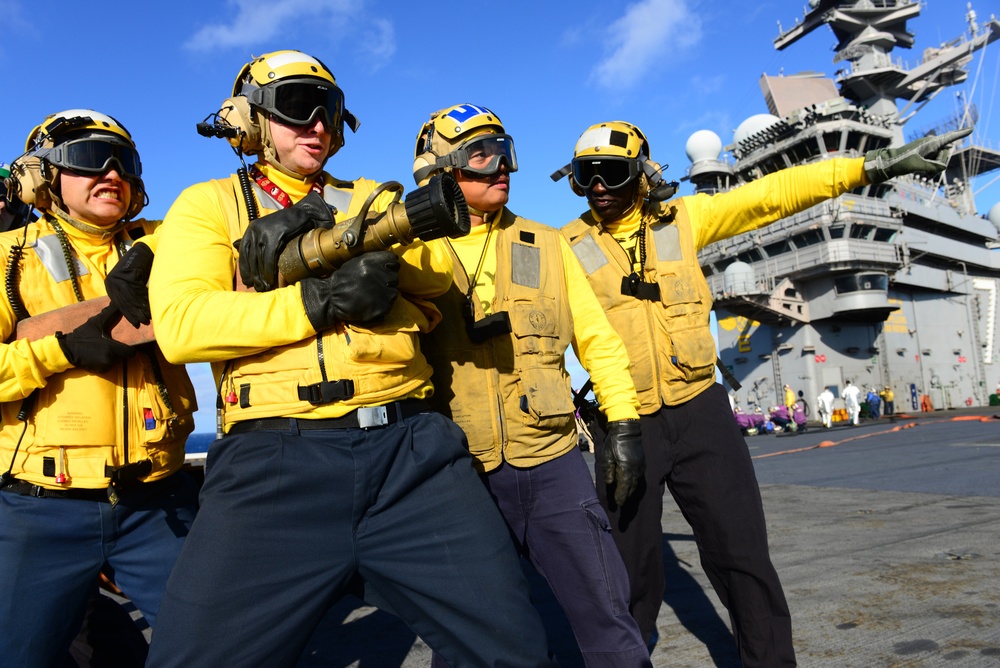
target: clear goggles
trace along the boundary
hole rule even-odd
[[[572,176],[577,185],[585,190],[591,188],[595,181],[600,181],[607,189],[612,190],[620,188],[631,182],[640,172],[640,166],[638,160],[626,158],[603,157],[599,158],[575,159],[572,163]]]
[[[517,162],[512,137],[505,134],[487,134],[473,138],[439,160],[439,164],[453,167],[474,175],[485,176],[492,176],[500,170],[501,163],[505,162],[508,173],[517,172]]]
[[[336,128],[341,126],[344,109],[344,97],[342,91],[336,86],[314,78],[284,80],[261,87],[254,87],[245,93],[250,103],[265,110],[280,120],[293,125],[305,125],[313,123],[318,115],[322,115],[324,124],[328,128]]]
[[[55,165],[78,173],[99,174],[109,171],[112,167],[116,168],[120,175],[141,179],[142,169],[139,155],[135,148],[125,141],[110,135],[88,137],[64,142],[52,148],[39,151],[37,155]]]

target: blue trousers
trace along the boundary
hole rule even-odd
[[[80,630],[88,599],[94,591],[99,573],[104,566],[111,568],[116,584],[128,595],[152,626],[156,620],[167,579],[195,516],[197,487],[186,473],[178,473],[168,479],[120,493],[120,501],[114,508],[108,502],[24,496],[8,491],[0,493],[0,573],[4,574],[0,604],[0,664],[22,668],[62,665],[72,640]]]
[[[377,429],[353,429],[259,431],[225,437],[210,445],[199,513],[170,580],[150,649],[147,667],[293,666],[323,614],[346,593],[357,591],[359,581],[452,666],[548,666],[545,630],[529,598],[527,584],[500,516],[473,469],[463,433],[453,422],[436,413],[421,413]]]
[[[628,570],[631,587],[631,609],[646,639],[653,635],[665,588],[663,557],[662,503],[667,488],[690,525],[699,551],[702,567],[728,612],[743,666],[795,666],[790,615],[781,584],[769,557],[765,519],[759,489],[748,448],[731,411],[725,389],[717,383],[689,401],[676,406],[663,406],[657,413],[641,416],[642,439],[646,460],[646,473],[638,491],[619,508],[604,484],[598,484],[598,495],[611,520],[613,533]],[[604,432],[599,424],[594,432],[597,480],[604,480],[600,461]]]
[[[572,627],[583,658],[588,667],[650,666],[649,654],[637,625],[630,613],[628,576],[612,536],[609,521],[598,500],[594,483],[579,448],[575,448],[558,458],[530,468],[517,468],[505,463],[482,477],[506,522],[518,551],[528,559],[548,583]]]

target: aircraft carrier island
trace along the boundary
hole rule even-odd
[[[785,383],[812,407],[808,418],[815,419],[816,396],[829,386],[841,407],[840,393],[849,379],[864,391],[892,389],[896,411],[932,410],[991,404],[1000,382],[998,311],[1000,203],[983,215],[977,214],[971,181],[1000,167],[1000,152],[973,133],[952,152],[946,171],[938,178],[906,177],[852,191],[765,228],[711,245],[701,252],[700,261],[714,295],[720,360],[743,386],[732,395],[739,409],[750,412],[780,403]],[[906,23],[920,13],[920,2],[813,0],[793,28],[781,31],[774,44],[781,51],[825,25],[835,33],[834,78],[815,73],[761,77],[760,85],[770,113],[751,116],[739,125],[724,153],[720,137],[707,129],[694,133],[685,145],[691,164],[685,177],[697,192],[713,193],[731,189],[780,169],[839,156],[864,156],[864,152],[975,124],[980,112],[971,102],[944,120],[916,121],[925,104],[943,90],[966,83],[975,55],[1000,36],[1000,23],[994,17],[980,23],[971,7],[967,8],[967,33],[945,44],[925,48],[911,67],[893,54],[894,48],[915,45]]]

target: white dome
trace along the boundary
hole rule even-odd
[[[749,137],[781,121],[781,119],[771,114],[757,114],[748,118],[741,123],[734,132],[734,142],[738,143],[744,141]]]
[[[728,294],[745,294],[754,292],[755,286],[755,277],[753,268],[748,264],[741,261],[735,261],[728,266],[724,272],[724,291]]]
[[[687,156],[692,163],[708,160],[717,160],[721,154],[722,148],[722,142],[717,134],[709,130],[699,130],[692,134],[687,141],[685,147]]]
[[[1000,233],[1000,201],[992,206],[987,214],[987,219],[991,222],[995,229],[997,229]]]

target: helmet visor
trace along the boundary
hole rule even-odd
[[[583,190],[592,187],[595,181],[600,181],[607,189],[612,190],[620,188],[626,185],[639,174],[639,165],[637,160],[625,158],[605,158],[595,159],[575,159],[572,163],[572,169],[573,179]]]
[[[140,178],[142,171],[140,159],[137,151],[129,144],[110,135],[99,137],[91,137],[68,141],[45,151],[40,152],[39,156],[60,167],[81,173],[98,174],[103,173],[114,167],[124,176]]]
[[[344,95],[338,87],[314,78],[284,80],[256,89],[248,96],[250,103],[256,105],[284,122],[294,125],[304,125],[312,123],[318,115],[322,114],[324,123],[328,128],[339,127],[342,122],[344,106]]]
[[[505,134],[487,134],[475,137],[458,148],[447,156],[446,160],[449,165],[471,174],[483,176],[490,176],[499,172],[501,163],[506,163],[508,173],[517,171],[517,162],[512,137]]]

